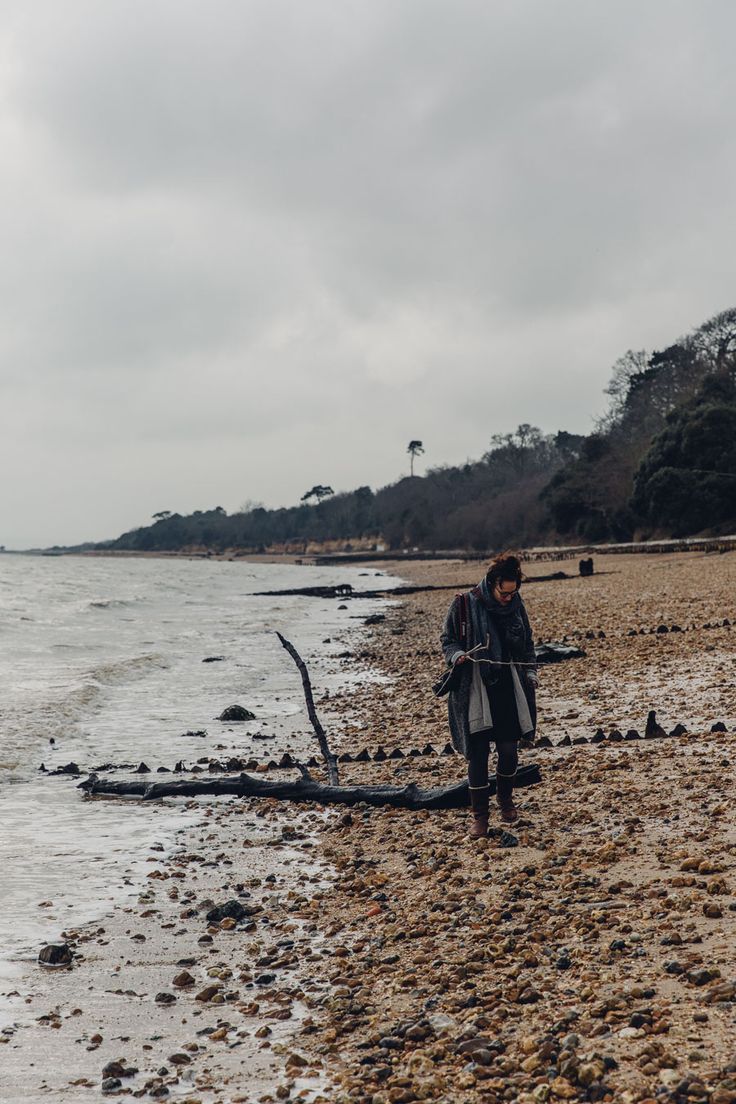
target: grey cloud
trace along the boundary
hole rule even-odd
[[[108,536],[157,508],[235,507],[248,496],[274,504],[296,500],[308,482],[381,484],[401,474],[406,437],[422,437],[429,463],[460,462],[485,450],[490,434],[526,421],[584,431],[601,409],[610,365],[627,347],[659,346],[731,302],[735,155],[731,149],[736,83],[730,54],[736,11],[726,0],[589,3],[585,0],[457,0],[312,0],[109,2],[6,4],[0,119],[4,166],[0,181],[0,361],[5,390],[0,415],[5,466],[33,457],[0,502],[8,529],[0,543],[38,543]]]

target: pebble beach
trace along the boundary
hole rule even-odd
[[[596,556],[594,576],[579,579],[576,562],[554,563],[573,577],[526,584],[522,590],[537,640],[575,643],[586,655],[541,670],[538,745],[522,750],[522,764],[538,764],[542,782],[517,793],[522,818],[511,830],[516,841],[469,840],[467,810],[413,812],[391,808],[298,806],[253,799],[196,799],[186,803],[191,825],[176,850],[149,854],[148,887],[100,923],[64,932],[74,957],[71,969],[36,973],[9,995],[15,1020],[2,1034],[0,1073],[3,1100],[87,1100],[118,1095],[206,1104],[284,1100],[409,1104],[414,1101],[685,1101],[724,1104],[736,1100],[736,813],[733,794],[736,701],[733,635],[736,554]],[[317,706],[334,751],[353,759],[340,764],[342,784],[449,785],[464,778],[464,761],[443,751],[448,738],[444,702],[430,692],[440,672],[439,628],[454,592],[478,581],[481,565],[451,561],[381,564],[381,569],[414,584],[443,588],[407,595],[385,607],[385,620],[332,636],[343,689],[324,691],[319,671],[312,671]],[[660,727],[654,739],[643,738],[651,709]],[[232,916],[212,912],[228,900],[240,904]],[[350,599],[345,618],[359,613],[360,599]],[[528,575],[545,575],[550,565],[534,563]]]

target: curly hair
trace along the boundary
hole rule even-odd
[[[489,588],[493,589],[498,582],[515,582],[518,589],[521,585],[523,578],[520,557],[511,551],[506,551],[493,558],[487,572],[486,577]]]

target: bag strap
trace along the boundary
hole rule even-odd
[[[459,621],[459,628],[458,639],[464,643],[464,647],[467,652],[468,649],[469,635],[468,631],[469,627],[469,595],[466,593],[456,593],[456,601],[458,604],[457,612]]]

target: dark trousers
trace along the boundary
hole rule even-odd
[[[517,741],[494,737],[493,730],[487,730],[471,735],[468,762],[468,778],[469,786],[473,789],[479,789],[488,785],[488,768],[490,747],[494,743],[497,753],[497,777],[514,777],[518,766],[518,746]]]

